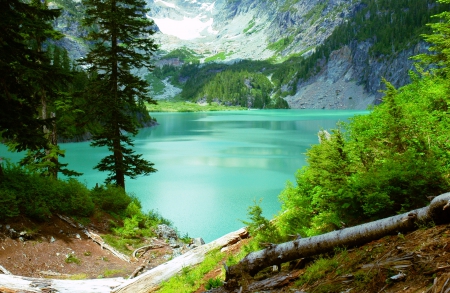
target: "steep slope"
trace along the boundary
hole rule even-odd
[[[156,22],[162,33],[157,37],[161,43],[161,49],[169,51],[184,46],[195,50],[206,57],[221,52],[225,52],[226,60],[246,59],[263,60],[272,57],[275,53],[283,55],[296,52],[306,52],[319,45],[332,33],[333,29],[347,17],[352,14],[357,5],[343,0],[325,1],[321,0],[311,1],[303,0],[299,1],[285,0],[280,1],[266,0],[220,0],[213,2],[208,1],[158,0],[150,0],[148,4],[152,11],[150,16]]]
[[[148,5],[151,10],[148,16],[156,22],[158,33],[154,36],[162,49],[155,61],[157,67],[167,67],[157,74],[147,76],[152,85],[155,99],[169,99],[177,96],[194,101],[210,101],[227,102],[216,96],[206,96],[203,86],[208,86],[216,74],[229,70],[244,70],[254,74],[263,74],[274,83],[270,93],[273,105],[285,105],[278,100],[283,98],[291,108],[346,109],[361,109],[380,102],[383,76],[397,87],[409,82],[408,70],[413,69],[413,63],[408,57],[426,51],[427,45],[419,42],[419,35],[424,32],[425,24],[430,22],[430,16],[440,11],[437,5],[428,0],[409,1],[405,0],[392,1],[380,0],[277,0],[148,0]],[[77,0],[53,0],[57,5],[65,10],[56,25],[68,36],[59,43],[69,50],[74,59],[84,55],[87,46],[80,40],[84,33],[78,24],[82,17],[82,4]],[[211,62],[223,64],[214,69],[204,70]],[[246,65],[233,65],[244,60]],[[256,97],[247,97],[250,101]]]

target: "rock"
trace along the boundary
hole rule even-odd
[[[170,247],[175,248],[179,248],[180,246],[180,245],[174,238],[170,238],[169,241],[169,243]]]
[[[51,243],[52,243],[56,241],[54,237],[52,236],[51,235],[50,242]]]
[[[75,237],[76,238],[80,240],[81,240],[81,238],[80,234],[76,234]]]
[[[19,235],[17,231],[16,231],[12,228],[11,227],[8,231],[10,235],[10,237],[14,239],[19,237]]]
[[[182,251],[181,248],[177,248],[176,250],[175,248],[172,255],[174,259],[175,258],[181,255],[182,255]]]
[[[178,237],[176,231],[167,225],[163,224],[162,225],[158,225],[156,232],[156,233],[158,236],[158,237],[166,239],[178,239]]]
[[[197,247],[205,244],[204,240],[201,238],[194,238],[193,241],[192,245],[195,245]]]

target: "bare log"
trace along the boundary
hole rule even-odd
[[[123,278],[94,279],[90,280],[61,280],[51,279],[31,278],[12,275],[0,275],[0,292],[40,292],[38,293],[45,292],[76,293],[110,293],[112,288],[118,286],[124,282]]]
[[[4,273],[2,274],[11,275],[13,274],[7,270],[7,269],[0,265],[0,271]]]
[[[182,271],[183,267],[187,267],[197,265],[203,261],[207,253],[215,249],[219,249],[236,242],[248,236],[247,230],[243,228],[239,230],[228,234],[210,243],[197,247],[186,253],[164,264],[160,265],[133,279],[127,281],[120,286],[112,290],[113,293],[146,293],[156,291],[162,282],[166,281],[177,274]]]
[[[273,277],[268,278],[264,280],[259,281],[251,283],[246,289],[246,291],[251,292],[270,290],[271,290],[284,287],[289,286],[290,283],[298,279],[299,274],[300,276],[300,271],[297,271],[292,273],[286,274],[279,274]]]
[[[379,239],[387,235],[414,230],[417,222],[424,222],[433,221],[436,223],[441,223],[450,222],[450,213],[448,209],[450,200],[450,193],[445,193],[433,199],[429,206],[406,213],[353,227],[335,231],[317,236],[308,238],[303,238],[273,246],[259,251],[250,253],[236,265],[229,267],[226,273],[226,281],[233,279],[238,279],[242,276],[248,275],[253,276],[263,269],[270,266],[277,265],[305,257],[308,257],[332,251],[336,247],[352,247],[364,244],[374,240]]]
[[[72,227],[82,229],[84,234],[102,247],[102,249],[106,249],[110,251],[114,255],[123,260],[127,262],[130,262],[130,258],[127,256],[119,252],[111,246],[104,242],[102,238],[100,236],[86,228],[81,224],[75,222],[70,218],[69,217],[58,214],[57,215],[58,217],[72,226]]]
[[[83,231],[86,235],[103,248],[108,250],[116,256],[121,259],[127,262],[130,262],[130,258],[127,256],[119,252],[111,246],[104,242],[102,238],[98,235],[93,232],[88,230],[88,229],[83,230]]]

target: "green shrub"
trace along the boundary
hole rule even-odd
[[[0,189],[0,220],[3,220],[7,218],[17,216],[19,213],[18,203],[17,200],[16,195],[13,191],[6,189]]]
[[[208,279],[205,285],[205,289],[208,290],[219,287],[223,285],[223,283],[219,277],[215,277],[217,278],[212,278]]]
[[[113,213],[120,215],[124,215],[128,205],[132,202],[132,198],[128,195],[126,193],[122,188],[110,185],[105,186],[95,187],[91,192],[93,200],[97,207],[101,209],[106,212]]]

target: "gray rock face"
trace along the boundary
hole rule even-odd
[[[176,231],[170,227],[164,224],[160,225],[158,225],[156,232],[156,233],[158,236],[158,237],[166,239],[172,239],[176,240],[178,237]]]

